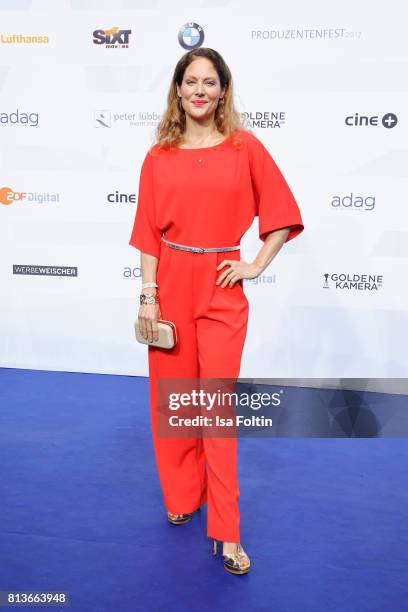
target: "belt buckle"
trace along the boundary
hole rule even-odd
[[[195,250],[196,252],[201,254],[205,252],[205,249],[201,247],[195,247]]]

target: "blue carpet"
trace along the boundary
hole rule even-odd
[[[252,561],[252,572],[246,576],[232,576],[223,570],[220,557],[212,558],[206,531],[206,507],[187,525],[177,527],[167,524],[157,475],[151,439],[147,378],[9,369],[0,369],[1,406],[0,415],[0,591],[69,591],[71,600],[70,607],[55,606],[51,609],[72,612],[158,610],[275,610],[279,612],[335,611],[362,612],[407,610],[408,525],[407,518],[408,449],[405,439],[272,438],[268,439],[239,438],[239,475],[242,542]],[[25,606],[21,610],[39,609]]]

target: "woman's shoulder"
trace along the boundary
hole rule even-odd
[[[261,140],[249,129],[239,129],[234,132],[236,139],[245,144],[246,149],[252,154],[256,154],[257,153],[262,154],[265,147]]]
[[[237,133],[243,140],[244,141],[251,146],[263,146],[262,142],[251,130],[247,129],[238,129]]]
[[[157,142],[152,145],[149,148],[147,152],[147,156],[156,157],[159,153],[160,149],[159,142],[158,144]]]

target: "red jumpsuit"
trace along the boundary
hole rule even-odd
[[[232,288],[215,285],[215,281],[226,268],[216,271],[216,267],[225,259],[240,260],[240,251],[197,253],[173,249],[162,242],[162,235],[169,241],[188,246],[215,247],[239,245],[242,237],[251,225],[255,216],[259,216],[259,236],[263,242],[270,231],[291,226],[287,240],[293,239],[304,229],[298,205],[285,179],[268,151],[257,137],[244,130],[236,130],[230,138],[217,145],[199,149],[160,149],[158,143],[147,153],[141,168],[137,209],[129,244],[158,258],[157,281],[162,318],[177,324],[179,343],[171,350],[148,346],[152,434],[156,461],[166,510],[174,514],[191,513],[207,501],[208,509],[207,535],[221,541],[240,542],[238,498],[239,492],[237,473],[237,437],[164,438],[157,435],[157,382],[159,377],[224,378],[238,378],[248,319],[248,301],[244,293],[242,280],[237,281]]]

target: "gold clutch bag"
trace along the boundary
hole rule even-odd
[[[137,319],[134,326],[135,330],[136,340],[143,344],[148,344],[148,345],[166,349],[170,349],[174,347],[178,341],[177,329],[173,322],[159,319],[157,323],[158,329],[158,340],[156,341],[153,340],[150,342],[140,334],[138,321]]]

